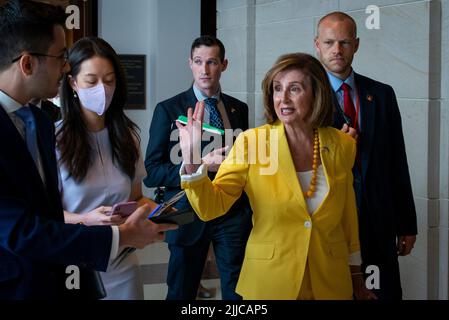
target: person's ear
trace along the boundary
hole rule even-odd
[[[35,65],[34,64],[33,58],[31,55],[27,54],[23,54],[19,61],[19,65],[21,70],[23,74],[27,76],[31,76],[33,73]]]
[[[229,60],[225,59],[224,60],[222,63],[222,70],[221,70],[222,72],[226,70],[228,65],[228,61]]]
[[[360,39],[358,38],[356,38],[355,43],[355,48],[354,53],[356,53],[359,47],[359,45]]]
[[[320,50],[319,39],[317,35],[314,40],[314,44],[315,50],[317,53],[321,51]]]
[[[71,75],[66,76],[68,77],[68,81],[72,89],[72,90],[76,91],[77,85],[76,87],[76,82],[73,76]]]

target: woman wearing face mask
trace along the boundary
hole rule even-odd
[[[140,140],[137,127],[123,112],[126,94],[126,86],[117,55],[111,46],[100,38],[84,38],[75,43],[70,52],[68,61],[71,66],[71,72],[64,76],[61,92],[61,98],[63,118],[57,125],[57,146],[56,151],[58,159],[60,179],[60,187],[66,223],[82,223],[86,225],[121,224],[126,218],[116,215],[111,216],[107,214],[111,206],[117,203],[127,201],[137,201],[142,198],[141,180],[146,175],[139,149]],[[136,254],[131,254],[117,265],[112,263],[106,272],[101,274],[108,299],[143,299],[143,289],[138,260]]]

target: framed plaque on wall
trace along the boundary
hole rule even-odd
[[[127,99],[127,103],[124,109],[146,109],[146,55],[126,54],[119,54],[120,59],[127,83],[128,93]]]

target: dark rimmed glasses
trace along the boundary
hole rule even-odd
[[[63,63],[62,67],[64,67],[66,64],[68,60],[68,51],[66,48],[62,54],[57,56],[45,54],[34,52],[28,52],[29,55],[40,57],[46,57],[55,58],[63,61]],[[16,58],[15,58],[10,62],[14,63],[21,59],[24,56],[22,55],[21,55]]]

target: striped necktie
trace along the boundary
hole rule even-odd
[[[224,129],[224,126],[223,121],[217,107],[217,99],[213,98],[207,98],[204,100],[206,107],[206,109],[209,111],[210,119],[209,123],[210,125],[219,129]]]

